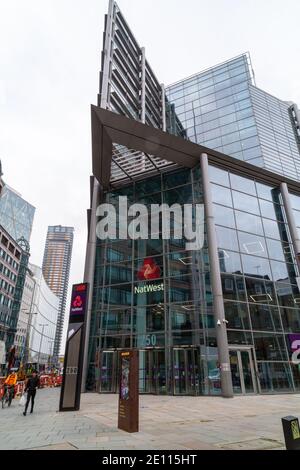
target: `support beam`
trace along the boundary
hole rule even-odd
[[[141,122],[145,124],[146,110],[146,66],[145,49],[143,46],[141,49],[142,56],[141,57]]]
[[[218,351],[220,366],[222,396],[228,398],[233,397],[233,391],[230,364],[228,344],[224,307],[219,261],[213,212],[213,208],[208,169],[208,156],[204,152],[201,156],[200,161],[205,209],[207,235],[210,266],[210,274],[213,297],[213,305]]]
[[[85,334],[83,367],[81,391],[85,392],[86,381],[88,369],[88,355],[90,331],[90,327],[92,310],[93,287],[94,281],[94,276],[96,253],[96,244],[97,240],[96,231],[96,222],[97,224],[96,211],[100,201],[100,186],[96,178],[94,178],[90,223],[88,240],[87,244],[85,264],[84,281],[89,283],[89,292],[87,310],[86,327]]]
[[[162,111],[162,129],[165,133],[166,131],[166,111],[165,94],[165,88],[164,84],[161,84],[161,89]]]

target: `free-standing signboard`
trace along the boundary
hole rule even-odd
[[[86,314],[88,294],[88,284],[84,283],[73,285],[72,291],[69,321],[66,345],[62,386],[61,391],[59,411],[70,411],[79,410],[80,406],[80,395],[82,372],[85,334]]]
[[[120,351],[120,379],[118,421],[118,428],[131,433],[139,431],[139,396],[138,383],[139,379],[138,356],[138,351],[134,350]]]

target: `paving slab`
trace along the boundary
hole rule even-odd
[[[44,389],[38,391],[34,413],[22,416],[23,408],[18,405],[18,399],[14,400],[11,407],[0,411],[0,449],[43,449],[47,450],[102,449],[111,450],[115,449],[178,450],[204,450],[208,449],[221,450],[234,449],[238,450],[259,449],[279,450],[284,448],[284,441],[281,424],[281,417],[289,415],[300,416],[300,395],[264,395],[237,397],[226,399],[219,397],[181,397],[140,395],[140,433],[128,434],[117,428],[118,395],[108,394],[103,395],[87,393],[81,396],[81,409],[77,412],[58,413],[60,389]]]

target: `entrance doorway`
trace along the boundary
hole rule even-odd
[[[166,378],[165,355],[165,351],[162,349],[145,349],[139,351],[139,393],[166,394]],[[107,393],[114,393],[118,392],[119,384],[120,358],[119,360],[120,351],[101,351],[100,356],[99,379],[97,389],[98,392]]]
[[[161,349],[146,349],[144,350],[139,350],[139,389],[140,393],[166,394],[166,378],[165,355],[165,351]]]
[[[99,384],[97,388],[99,392],[110,393],[114,393],[117,391],[118,373],[119,368],[118,367],[118,355],[116,351],[103,351],[100,355],[100,365]]]
[[[253,394],[257,393],[257,385],[254,366],[253,352],[251,347],[249,348],[243,348],[229,347],[230,362],[232,379],[233,389],[234,394]]]
[[[200,359],[199,350],[196,348],[173,348],[173,375],[174,395],[199,395],[200,393],[201,376],[200,375]]]

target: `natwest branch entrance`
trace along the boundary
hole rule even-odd
[[[234,394],[250,394],[257,393],[257,380],[254,365],[254,353],[253,348],[249,347],[241,347],[229,346],[230,362],[233,388]]]
[[[287,232],[297,233],[291,208],[298,210],[300,190],[299,184],[239,161],[238,165],[229,157],[99,108],[92,106],[93,150],[93,171],[92,200],[86,272],[91,289],[88,313],[89,328],[86,341],[84,386],[86,390],[113,393],[118,391],[119,351],[132,347],[139,350],[139,393],[183,395],[219,395],[230,397],[234,394],[294,392],[300,388],[300,366],[291,361],[292,346],[291,339],[299,330],[299,287],[297,281],[298,269],[292,255],[297,247]],[[106,201],[117,206],[120,197],[128,197],[130,204],[181,206],[203,204],[205,208],[205,245],[197,250],[187,250],[185,240],[173,236],[165,238],[105,240],[96,239],[97,207]],[[134,172],[119,181],[111,180],[111,170],[115,164],[115,145],[123,145],[134,163]],[[168,162],[169,168],[146,170],[145,161],[150,148],[154,149],[156,161]]]
[[[204,371],[206,361],[201,358],[200,347],[174,347],[167,353],[165,349],[159,348],[147,348],[139,350],[139,393],[144,394],[163,394],[195,396],[203,395],[207,394],[220,395],[221,390],[220,375],[220,370],[212,364],[210,371]],[[103,350],[98,357],[98,366],[96,369],[96,391],[100,393],[118,393],[119,387],[120,357],[120,350]],[[165,365],[170,359],[170,366]]]

